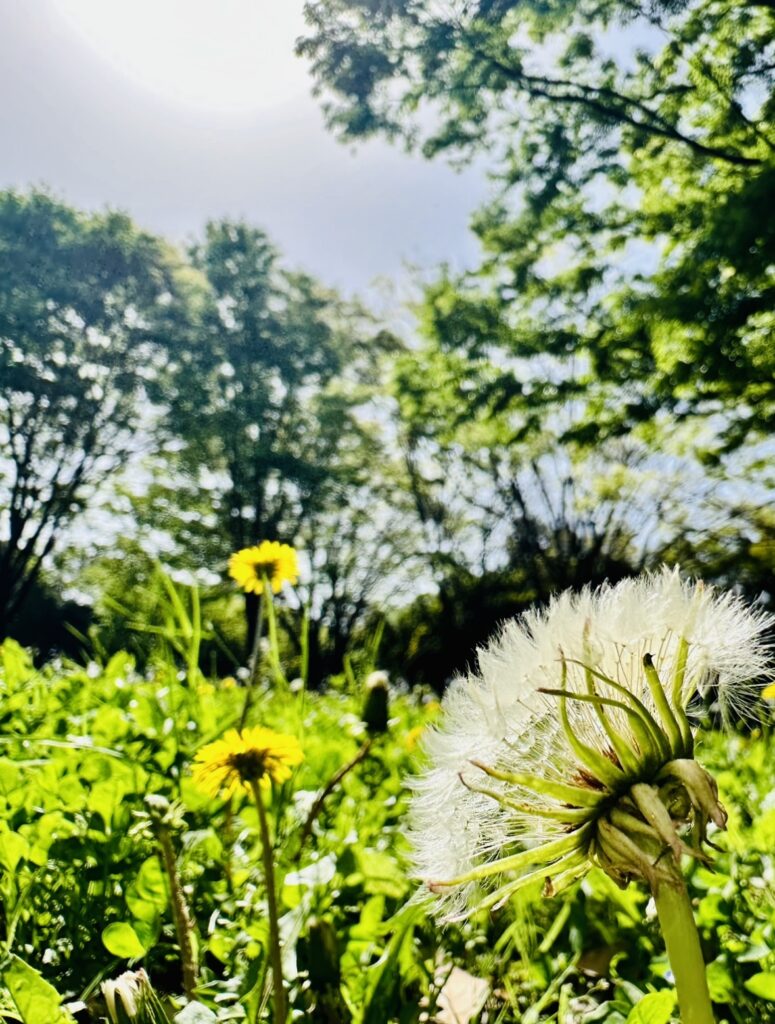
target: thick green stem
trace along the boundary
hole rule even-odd
[[[670,883],[662,880],[655,885],[653,892],[659,920],[675,981],[682,1024],[715,1024],[706,977],[706,972],[696,925],[686,886],[677,870]]]
[[[288,1012],[282,972],[282,962],[273,856],[273,851],[263,799],[257,781],[250,783],[258,814],[262,847],[262,857],[267,895],[269,926],[269,948],[273,977],[273,988],[275,1013],[274,1024],[286,1024]]]

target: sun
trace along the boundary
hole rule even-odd
[[[165,101],[205,111],[243,113],[282,105],[287,99],[308,93],[309,85],[303,64],[293,55],[294,39],[303,32],[302,0],[53,0],[53,7],[67,29],[125,79]]]

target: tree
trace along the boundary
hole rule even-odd
[[[625,386],[615,411],[593,392],[586,431],[597,438],[630,431],[665,411],[680,417],[720,415],[711,456],[771,430],[775,413],[775,365],[767,339],[772,327],[774,229],[761,212],[775,185],[772,44],[775,16],[771,4],[738,0],[560,2],[552,5],[512,0],[477,0],[441,5],[414,0],[317,0],[305,6],[310,32],[298,45],[312,66],[331,127],[348,139],[379,133],[461,160],[486,151],[502,186],[500,195],[474,221],[486,258],[475,277],[440,284],[452,307],[445,320],[461,315],[472,345],[489,344],[488,332],[511,333],[513,355],[540,350],[571,359],[594,379]],[[514,395],[513,377],[505,373],[487,393],[505,403]]]
[[[415,535],[403,512],[396,482],[386,479],[379,471],[385,455],[364,462],[364,475],[373,478],[359,486],[343,487],[333,493],[330,507],[302,524],[302,543],[310,568],[310,578],[297,589],[309,613],[309,679],[314,687],[327,677],[342,672],[345,657],[373,649],[381,631],[386,608],[411,591],[413,579],[412,568],[421,565],[413,547]],[[290,640],[297,642],[298,632]]]
[[[280,263],[278,254],[264,233],[239,222],[209,223],[204,243],[193,250],[192,259],[204,282],[203,303],[190,345],[177,351],[174,389],[169,400],[169,427],[185,444],[181,462],[196,474],[203,468],[222,476],[223,489],[217,504],[228,552],[267,537],[294,538],[302,512],[314,507],[321,498],[335,455],[348,444],[349,401],[339,386],[366,341],[355,312],[305,274],[288,272]]]
[[[43,192],[24,194],[11,191],[0,194],[0,491],[5,510],[0,548],[0,629],[7,631],[47,560],[61,544],[64,530],[76,520],[91,492],[122,464],[135,442],[135,434],[165,361],[165,349],[176,288],[176,259],[163,243],[137,229],[126,216],[118,213],[87,214],[74,210]]]
[[[494,407],[483,400],[492,381],[506,372],[504,353],[493,350],[489,358],[467,354],[464,345],[450,345],[446,331],[437,336],[432,322],[426,322],[426,339],[396,360],[392,389],[397,408],[397,438],[404,462],[403,506],[405,523],[417,539],[414,560],[420,595],[399,613],[389,615],[384,654],[390,667],[413,681],[421,680],[441,690],[454,672],[461,670],[502,621],[563,590],[620,579],[645,567],[676,536],[667,526],[670,491],[675,489],[676,468],[660,465],[644,446],[613,439],[597,449],[572,441],[576,401],[561,388],[550,389],[551,376],[546,358],[540,355],[513,366],[525,403]],[[543,400],[532,405],[531,394],[543,386]]]
[[[768,4],[739,2],[674,4],[666,0],[645,4],[626,0],[568,1],[551,6],[508,0],[474,0],[435,6],[419,0],[312,0],[304,7],[311,34],[298,42],[298,52],[312,59],[315,78],[331,97],[326,109],[331,127],[353,138],[380,132],[416,140],[429,119],[422,116],[422,102],[433,102],[438,117],[425,132],[425,152],[453,149],[464,150],[500,135],[508,152],[513,141],[536,131],[557,155],[562,140],[565,166],[591,155],[599,161],[613,158],[606,145],[617,132],[627,150],[652,143],[660,148],[672,143],[699,156],[742,167],[765,165],[769,144],[762,120],[750,114],[746,100],[753,82],[769,82],[772,71],[765,54],[772,39],[772,12]]]
[[[211,482],[206,500],[216,517],[201,539],[210,542],[210,567],[223,567],[228,553],[269,537],[307,547],[311,572],[309,599],[318,653],[316,664],[340,663],[347,632],[361,615],[366,597],[349,589],[355,582],[352,545],[361,513],[349,507],[367,487],[381,448],[377,430],[364,413],[376,392],[384,356],[396,346],[393,338],[376,330],[362,310],[302,273],[287,269],[264,232],[240,222],[209,223],[204,242],[193,249],[192,260],[203,281],[202,303],[189,345],[177,353],[169,402],[168,428],[183,441],[177,461],[185,489],[201,509],[205,474]],[[246,601],[249,630],[253,627],[254,598]]]

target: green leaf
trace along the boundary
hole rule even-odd
[[[132,925],[127,922],[114,922],[102,930],[102,941],[107,950],[114,955],[124,959],[135,959],[143,956],[146,950]]]
[[[18,957],[12,956],[9,965],[3,969],[2,980],[7,987],[20,1014],[24,1024],[65,1024],[73,1019],[61,1006],[61,998],[55,989],[34,969]]]
[[[132,921],[132,926],[137,936],[144,948],[145,952],[151,949],[157,942],[161,932],[161,919],[158,917],[151,921],[137,920]]]
[[[410,905],[397,913],[393,918],[394,928],[390,939],[380,959],[368,969],[367,991],[361,1024],[382,1024],[390,1018],[392,1005],[401,980],[398,967],[403,946],[407,941],[411,943],[415,925],[424,912],[420,905]]]
[[[169,901],[169,883],[163,871],[158,857],[153,856],[144,861],[135,879],[126,891],[126,903],[134,917],[149,924],[153,924],[166,909]]]
[[[761,972],[754,975],[744,982],[744,987],[755,996],[766,1000],[775,1001],[775,972]]]
[[[358,850],[356,854],[358,867],[363,876],[363,891],[369,895],[383,894],[389,898],[400,899],[405,895],[407,888],[406,878],[394,857],[387,853],[374,850]]]
[[[7,758],[0,758],[0,793],[7,798],[11,794],[19,787],[21,773],[19,767]]]
[[[711,1000],[718,1003],[727,1003],[733,998],[735,990],[735,983],[725,963],[720,959],[710,963],[707,967],[706,974]]]
[[[3,823],[0,833],[0,863],[10,874],[14,873],[19,862],[28,852],[28,844],[24,837],[15,832],[9,830]]]
[[[649,993],[638,1002],[629,1014],[626,1020],[627,1024],[668,1024],[672,1015],[676,999],[674,991],[665,990]]]

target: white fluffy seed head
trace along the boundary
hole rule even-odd
[[[581,766],[562,725],[558,698],[540,690],[564,688],[568,693],[588,693],[587,667],[595,669],[595,692],[604,698],[621,700],[621,692],[601,679],[606,677],[634,694],[655,717],[659,716],[644,674],[643,658],[650,654],[669,701],[683,710],[700,698],[712,702],[723,719],[750,711],[757,698],[770,653],[764,636],[773,619],[744,605],[738,598],[681,578],[677,570],[664,569],[613,585],[560,594],[546,608],[507,622],[490,644],[478,652],[478,673],[454,679],[444,699],[442,719],[425,744],[429,767],[415,782],[409,826],[417,877],[427,883],[455,879],[488,862],[523,849],[537,848],[568,830],[545,813],[558,803],[533,791],[487,777],[472,761],[503,772],[527,773],[550,782],[578,784]],[[569,699],[565,704],[573,733],[587,746],[610,758],[612,749],[595,705]],[[466,882],[442,889],[434,909],[448,920],[469,910],[481,882]],[[638,756],[638,745],[627,715],[611,705],[606,710],[610,724]],[[517,809],[478,791],[485,784],[521,806]],[[491,889],[503,884],[504,878],[492,874],[483,883]],[[686,672],[681,673],[682,641]],[[676,673],[682,682],[674,688]]]

